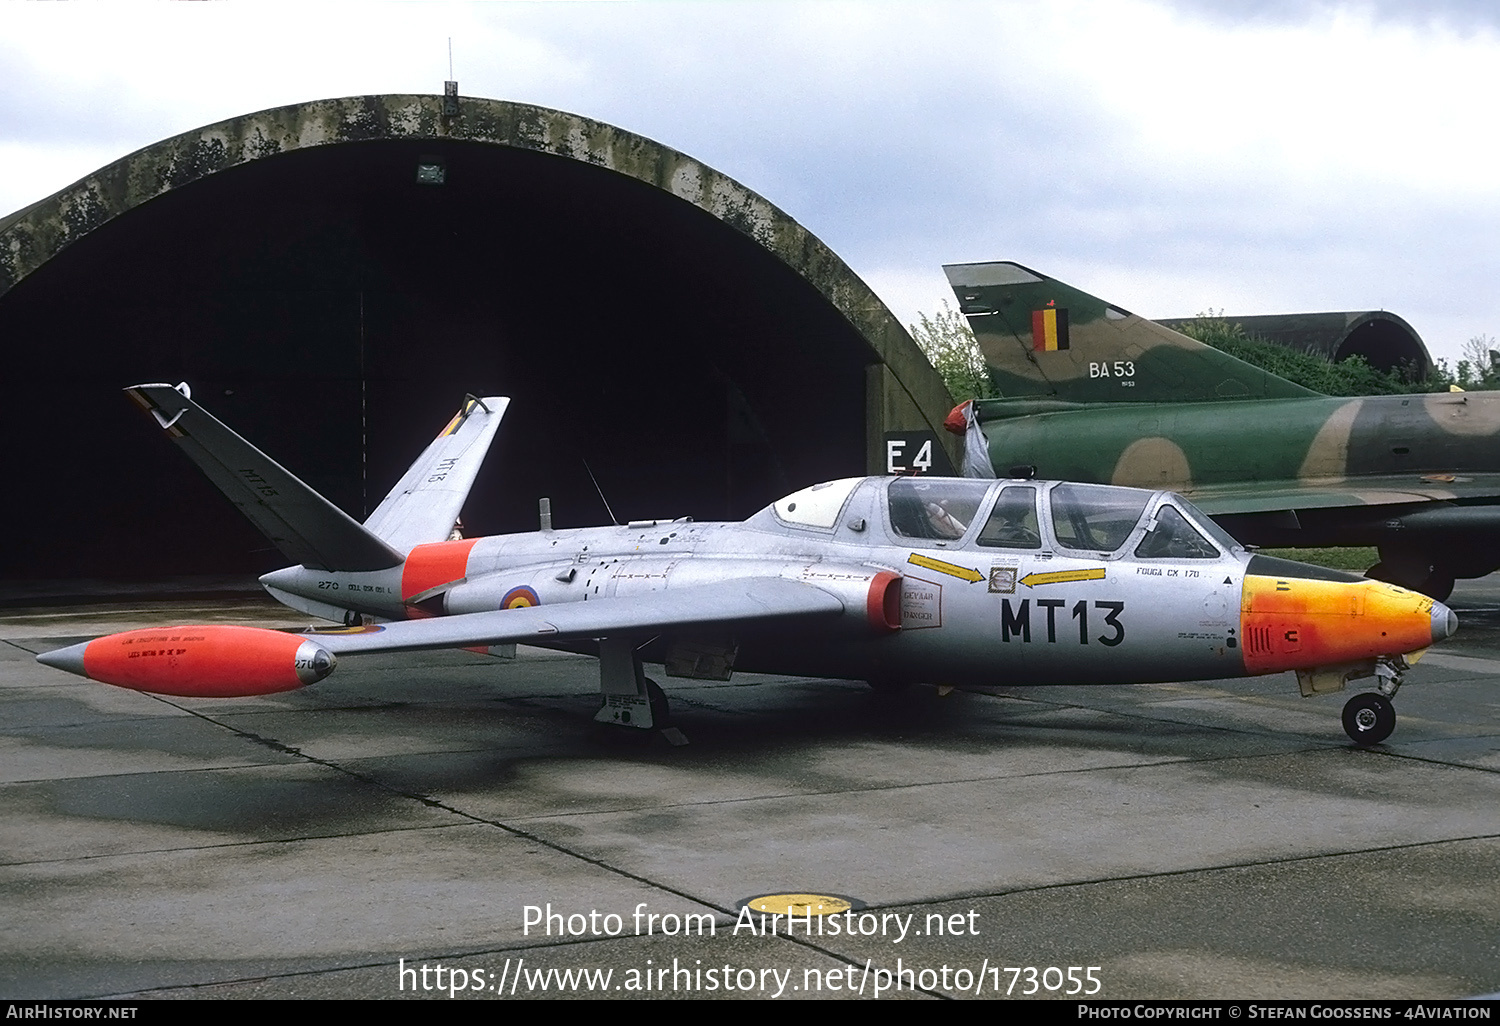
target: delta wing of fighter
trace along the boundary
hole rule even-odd
[[[740,524],[655,520],[592,529],[552,530],[546,514],[537,533],[446,540],[508,400],[471,398],[366,523],[359,525],[191,401],[184,386],[142,385],[128,391],[296,565],[261,578],[270,593],[291,607],[344,624],[292,633],[233,626],[177,626],[129,631],[43,654],[40,662],[129,689],[191,697],[244,696],[296,689],[325,678],[340,659],[368,653],[522,643],[598,652],[602,722],[640,728],[665,727],[667,701],[642,664],[662,662],[668,676],[727,679],[734,670],[935,685],[1126,683],[1228,678],[1293,670],[1305,695],[1342,689],[1349,680],[1373,679],[1378,688],[1350,700],[1343,721],[1355,742],[1374,745],[1389,735],[1396,719],[1390,700],[1411,657],[1455,631],[1456,617],[1441,603],[1399,587],[1248,552],[1183,498],[1168,491],[1028,480],[853,478],[815,485],[780,499]]]
[[[1028,465],[1043,477],[1174,490],[1185,495],[1244,544],[1269,546],[1378,546],[1381,560],[1368,575],[1445,599],[1457,577],[1478,577],[1500,569],[1500,393],[1450,393],[1338,398],[1320,395],[1019,264],[999,262],[944,267],[1002,397],[974,404],[995,470]]]

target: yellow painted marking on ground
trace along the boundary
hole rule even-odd
[[[852,903],[846,899],[833,896],[810,894],[774,894],[754,898],[746,902],[746,906],[753,911],[803,917],[809,915],[818,916],[840,914],[852,908]]]
[[[1106,568],[1102,567],[1084,569],[1027,574],[1020,582],[1028,587],[1057,583],[1066,583],[1091,580],[1100,580],[1106,577]]]
[[[972,583],[985,579],[985,575],[976,569],[953,564],[921,555],[913,552],[909,557],[908,563],[920,567],[968,581]]]

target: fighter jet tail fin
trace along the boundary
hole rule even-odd
[[[1009,261],[944,266],[945,272],[981,348],[1000,394],[1008,399],[1052,399],[1078,403],[1183,402],[1241,398],[1291,398],[1317,394],[1280,377],[1051,278]]]
[[[206,475],[289,560],[314,568],[349,571],[372,571],[400,565],[405,555],[358,523],[265,454],[192,401],[187,385],[172,386],[158,383],[137,385],[124,390],[137,404],[144,408]]]
[[[395,549],[404,552],[419,544],[448,540],[510,400],[503,397],[466,397],[464,405],[407,471],[403,477],[368,518],[364,526]]]

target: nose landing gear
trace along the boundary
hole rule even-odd
[[[1342,719],[1347,734],[1355,744],[1363,747],[1381,743],[1393,732],[1396,720],[1396,715],[1393,704],[1384,695],[1374,692],[1357,694],[1347,702],[1343,710]]]
[[[1396,724],[1396,713],[1391,700],[1401,686],[1403,673],[1411,667],[1405,659],[1399,657],[1378,659],[1376,671],[1378,691],[1356,694],[1344,705],[1342,721],[1347,734],[1355,744],[1364,747],[1379,744],[1390,736]]]

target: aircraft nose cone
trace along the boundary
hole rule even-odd
[[[89,644],[85,642],[65,648],[43,653],[37,655],[36,660],[42,664],[67,671],[82,676],[87,676],[84,666],[84,653]]]
[[[1431,613],[1431,637],[1433,642],[1441,641],[1452,636],[1458,628],[1458,619],[1455,613],[1443,603],[1434,601]]]

